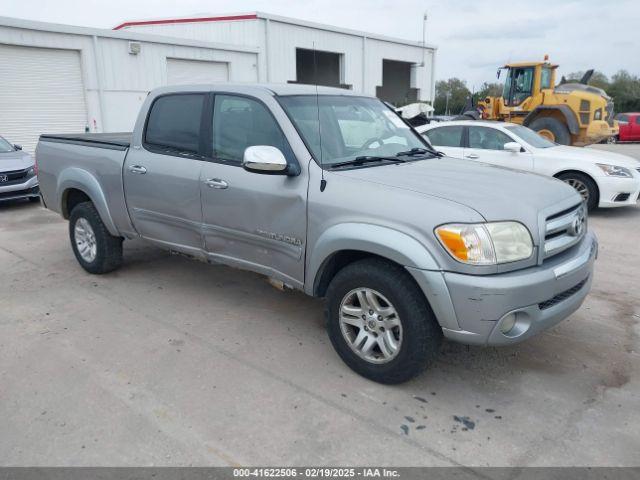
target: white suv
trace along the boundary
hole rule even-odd
[[[579,191],[587,203],[590,210],[596,207],[615,207],[627,205],[635,205],[640,196],[640,161],[627,156],[605,151],[558,145],[542,137],[529,128],[514,123],[466,120],[432,124],[417,127],[418,131],[425,136],[436,149],[452,157],[471,160],[533,172],[558,178],[570,184]]]

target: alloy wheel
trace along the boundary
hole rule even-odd
[[[354,353],[368,362],[377,364],[386,363],[394,359],[399,352],[402,344],[402,323],[394,305],[380,293],[372,289],[363,287],[352,290],[345,295],[340,305],[339,317],[340,329],[345,340]]]
[[[74,239],[78,252],[83,260],[88,263],[92,263],[96,259],[97,253],[97,244],[94,231],[89,222],[84,218],[79,218],[76,222],[74,229]]]

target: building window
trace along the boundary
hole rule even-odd
[[[296,51],[296,80],[288,83],[295,83],[345,88],[351,88],[343,83],[343,71],[344,55],[339,53],[298,48]]]

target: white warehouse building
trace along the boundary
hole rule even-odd
[[[41,133],[113,132],[132,130],[139,108],[148,91],[160,86],[174,84],[224,82],[315,83],[351,89],[400,105],[416,101],[433,102],[435,90],[434,72],[436,48],[430,45],[260,13],[235,15],[136,21],[126,22],[110,30],[62,25],[0,17],[0,135],[32,152]]]

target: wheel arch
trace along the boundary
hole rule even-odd
[[[313,253],[308,264],[304,291],[313,296],[323,296],[330,281],[339,270],[352,262],[371,257],[383,259],[405,267],[411,267],[434,270],[439,269],[437,262],[424,245],[414,238],[404,233],[385,227],[363,224],[341,224],[329,228],[320,237],[313,248]]]
[[[535,119],[547,116],[553,116],[553,112],[559,112],[565,120],[569,132],[573,135],[578,135],[580,128],[574,112],[566,105],[562,105],[548,106],[542,105],[537,107],[526,116],[523,122],[523,126],[529,126]]]
[[[597,199],[599,203],[600,197],[600,188],[594,176],[587,172],[573,168],[571,169],[565,169],[555,173],[553,176],[554,178],[559,179],[560,176],[566,174],[579,174],[588,177],[594,184],[596,188]]]
[[[58,204],[63,217],[68,220],[72,207],[83,201],[91,201],[95,207],[110,234],[116,236],[120,236],[110,213],[106,198],[98,180],[91,174],[85,170],[77,168],[68,168],[61,172],[58,178],[58,183],[57,190],[59,193],[59,199]]]

